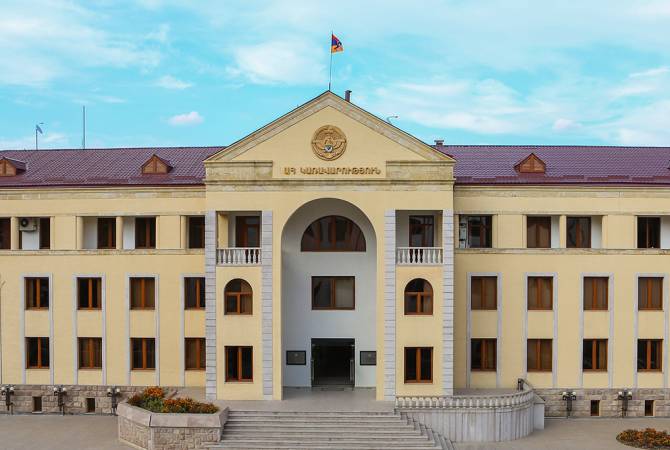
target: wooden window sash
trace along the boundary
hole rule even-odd
[[[479,284],[480,296],[480,303],[478,307],[473,307],[471,301],[471,309],[476,310],[497,310],[497,277],[477,276],[471,278],[471,290],[472,288],[472,284]],[[492,296],[493,300],[493,307],[489,308],[487,304],[488,294],[488,282],[489,278],[493,280],[492,287],[493,292]]]
[[[234,346],[225,348],[226,356],[226,381],[239,382],[249,382],[253,381],[253,351],[252,347],[244,346]],[[251,378],[243,378],[243,350],[247,348],[251,349]],[[232,355],[236,358],[236,372],[234,376],[229,376],[229,371],[227,366],[229,359],[229,353],[237,353]]]
[[[435,229],[434,216],[428,215],[411,215],[409,218],[409,239],[408,241],[411,247],[412,241],[412,236],[415,234],[421,234],[421,245],[418,247],[430,247],[434,246],[434,235]],[[412,224],[412,218],[417,218],[421,220],[421,223]],[[433,234],[429,234],[426,230],[430,228]],[[420,230],[418,233],[414,233],[415,230]],[[429,223],[424,222],[427,218]]]
[[[224,293],[224,314],[251,315],[253,314],[253,292],[248,284],[243,279],[241,282],[240,291],[233,291],[225,290]],[[252,296],[252,301],[251,310],[248,312],[242,313],[242,296],[246,295]],[[235,299],[236,307],[234,311],[227,310],[227,301],[230,297]],[[245,288],[250,288],[246,291]]]
[[[646,354],[645,363],[645,367],[637,370],[640,371],[648,371],[655,372],[662,371],[662,367],[661,363],[662,359],[661,355],[662,347],[662,341],[655,339],[645,339],[643,341],[645,345]],[[652,359],[652,348],[658,346],[656,354],[656,359]],[[656,364],[657,368],[652,368],[652,363]]]
[[[553,278],[547,277],[537,276],[539,277],[529,277],[529,283],[535,283],[535,295],[533,300],[531,297],[529,292],[528,294],[529,298],[528,307],[529,310],[545,310],[549,311],[553,309]],[[542,302],[542,298],[543,286],[545,282],[550,284],[548,292],[549,292],[549,307],[543,307]]]
[[[590,295],[584,298],[584,310],[608,311],[609,307],[609,279],[604,277],[585,277],[583,282],[589,281],[591,285]],[[605,304],[603,308],[598,305],[598,300],[601,289],[603,292],[603,297],[605,300]]]
[[[497,371],[497,349],[496,350],[497,343],[495,339],[486,338],[474,339],[480,342],[481,346],[480,359],[479,357],[480,368],[473,369],[471,368],[472,371]],[[492,351],[496,351],[493,355],[493,367],[489,367],[488,358],[489,352],[494,352]]]
[[[662,278],[650,277],[646,277],[642,279],[646,286],[646,295],[643,302],[639,302],[639,310],[663,310],[663,285]],[[660,297],[658,303],[658,307],[654,307],[653,287],[655,283],[659,283],[659,293]]]
[[[36,337],[32,338],[28,338],[28,346],[29,350],[30,350],[30,340],[34,340],[36,343],[37,352],[37,356],[36,365],[30,365],[30,351],[27,354],[27,362],[26,367],[29,369],[42,369],[49,368],[49,362],[45,365],[42,364],[42,359],[43,345],[44,343],[47,347],[49,344],[42,341],[48,338],[41,337]]]
[[[467,222],[467,243],[468,247],[473,248],[471,243],[473,238],[472,229],[479,229],[479,234],[480,240],[478,248],[491,248],[493,243],[489,242],[488,230],[491,229],[492,224],[487,222],[492,220],[491,216],[469,216]],[[473,225],[471,218],[475,217],[479,217],[479,222],[477,225]]]
[[[356,301],[355,296],[355,278],[347,276],[334,276],[330,277],[326,276],[320,276],[312,278],[312,310],[355,310]],[[353,301],[351,307],[338,307],[336,299],[336,292],[337,290],[336,285],[338,280],[347,280],[352,278],[353,282]],[[314,279],[330,280],[330,303],[329,307],[314,307]]]
[[[25,304],[26,309],[31,310],[35,310],[48,309],[49,307],[48,303],[49,297],[49,279],[37,278],[25,278],[26,291],[24,295],[26,296],[25,300],[26,306]],[[42,284],[46,282],[47,288],[46,298],[44,300],[42,297]],[[34,293],[35,299],[34,304],[31,305],[32,299],[28,298],[28,294],[31,289]],[[29,289],[27,285],[31,285]]]
[[[415,378],[409,378],[405,377],[405,383],[432,383],[433,379],[433,352],[431,347],[407,347],[405,353],[407,356],[407,350],[414,350],[415,354],[413,363],[415,367]],[[421,363],[424,352],[428,353],[430,357],[430,364],[431,368],[430,373],[430,379],[422,379],[422,372]]]
[[[572,220],[575,224],[575,243],[574,247],[568,247],[571,248],[591,248],[591,242],[592,238],[591,234],[592,222],[591,217],[568,217],[568,221]],[[582,242],[582,222],[587,227],[587,231],[586,242]],[[569,234],[569,224],[567,228]]]
[[[551,248],[551,217],[543,216],[527,216],[527,248]],[[548,241],[545,246],[544,243],[540,241],[540,233],[542,229],[547,229]]]
[[[592,364],[592,369],[584,369],[584,371],[591,372],[598,372],[607,371],[608,359],[608,344],[606,340],[598,339],[591,339],[590,342],[591,346]],[[600,367],[600,361],[603,354],[605,355],[605,367]]]
[[[408,296],[416,298],[416,311],[406,311],[406,315],[433,315],[433,309],[432,305],[433,301],[433,293],[428,291],[424,291],[420,292],[406,292],[404,296]],[[424,303],[426,298],[429,298],[431,306],[429,312],[424,311],[427,309]]]

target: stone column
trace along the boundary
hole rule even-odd
[[[10,250],[20,250],[20,240],[19,221],[19,217],[11,217],[10,222]]]
[[[76,250],[80,250],[84,248],[84,217],[80,216],[76,216]]]
[[[124,218],[121,216],[117,216],[115,219],[115,229],[116,249],[119,250],[123,249],[123,228]]]
[[[266,400],[271,400],[273,397],[273,212],[270,210],[263,210],[261,214],[261,313],[262,328],[261,332],[262,340],[263,395]]]
[[[383,391],[385,400],[395,400],[396,388],[396,275],[396,210],[386,210],[384,217],[384,334],[384,374]]]
[[[207,400],[215,400],[217,396],[217,345],[216,338],[217,334],[216,307],[216,211],[207,211],[205,219],[205,282],[206,286],[205,293],[205,326],[206,348],[206,373],[205,392]]]
[[[443,295],[442,328],[443,351],[442,360],[442,372],[443,386],[442,390],[444,395],[453,395],[454,349],[454,236],[454,219],[453,210],[443,210],[442,231],[443,259]]]

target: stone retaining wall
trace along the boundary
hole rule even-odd
[[[209,444],[220,442],[222,431],[228,415],[228,407],[216,414],[169,414],[155,413],[123,403],[118,406],[118,432],[119,440],[127,444],[147,450],[177,450],[206,449]]]
[[[566,417],[566,402],[562,398],[562,393],[567,390],[576,392],[577,400],[573,402],[572,417],[591,417],[591,400],[600,400],[600,417],[621,417],[622,402],[617,398],[618,392],[624,389],[563,389],[535,389],[536,393],[545,400],[545,417]],[[654,400],[654,415],[658,417],[670,417],[670,389],[630,389],[633,393],[633,399],[628,402],[627,417],[643,417],[645,413],[645,400]]]

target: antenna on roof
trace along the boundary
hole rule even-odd
[[[82,145],[82,149],[86,149],[86,114],[85,105],[82,105],[82,116],[83,126]]]
[[[386,122],[390,124],[392,124],[391,119],[397,119],[400,117],[397,115],[394,115],[386,117]]]
[[[41,129],[40,125],[45,125],[43,124],[45,123],[41,122],[35,125],[35,149],[38,150],[38,131],[39,133],[39,134],[43,134],[43,130]]]

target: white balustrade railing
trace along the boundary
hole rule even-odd
[[[238,248],[222,248],[217,250],[217,264],[222,265],[236,266],[259,265],[261,264],[261,249],[253,247],[242,247]]]
[[[397,396],[395,402],[396,408],[420,409],[421,408],[439,409],[448,408],[484,408],[488,409],[516,407],[533,404],[534,400],[534,392],[531,390],[526,390],[513,393],[501,394],[497,394],[441,396]]]
[[[439,247],[398,247],[396,253],[396,261],[398,265],[433,265],[442,264],[443,260],[443,250]]]

